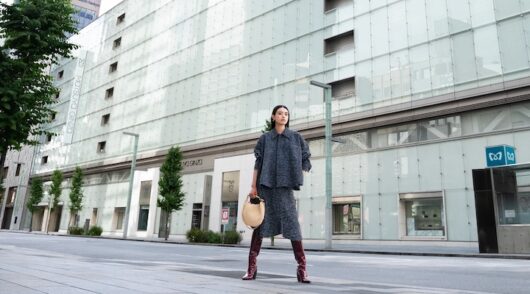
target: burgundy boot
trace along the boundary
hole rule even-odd
[[[295,240],[291,240],[292,245],[295,258],[298,264],[297,273],[297,278],[298,282],[303,283],[310,283],[310,281],[307,274],[306,267],[306,260],[302,243],[301,239],[296,241]]]
[[[257,257],[259,254],[261,247],[263,238],[260,235],[260,227],[259,227],[255,229],[254,230],[252,237],[250,246],[249,257],[248,268],[246,273],[242,278],[242,280],[252,280],[256,279],[257,271]]]

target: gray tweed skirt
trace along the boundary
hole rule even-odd
[[[298,213],[296,207],[296,202],[291,188],[269,188],[264,186],[260,186],[259,192],[259,196],[265,200],[265,215],[264,220],[261,226],[261,235],[264,237],[270,237],[282,234],[284,238],[292,240],[302,240],[302,236],[298,219]]]

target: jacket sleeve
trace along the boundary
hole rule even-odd
[[[259,139],[256,145],[254,150],[255,158],[255,162],[254,169],[259,171],[261,169],[263,161],[264,147],[264,135],[262,135]]]
[[[311,155],[308,144],[307,143],[303,138],[304,137],[300,136],[300,141],[302,153],[302,170],[308,172],[311,170],[312,166],[310,160]]]

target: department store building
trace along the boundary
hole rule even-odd
[[[43,138],[34,158],[33,176],[49,177],[54,168],[62,169],[69,178],[76,164],[85,171],[84,204],[79,225],[100,225],[107,236],[122,236],[134,139],[122,132],[139,133],[138,162],[134,177],[128,236],[142,238],[158,238],[164,217],[157,205],[159,169],[170,146],[180,145],[185,154],[183,179],[186,198],[183,210],[172,213],[170,239],[181,236],[194,227],[216,231],[241,230],[248,241],[251,233],[242,222],[239,213],[251,185],[254,146],[274,105],[283,104],[290,108],[291,126],[308,140],[312,154],[313,169],[305,177],[305,185],[295,194],[303,236],[307,239],[324,239],[325,192],[324,107],[322,89],[309,85],[311,79],[332,85],[333,147],[333,239],[478,241],[472,170],[486,167],[485,147],[504,144],[516,147],[517,163],[530,162],[530,1],[456,0],[286,0],[264,1],[222,0],[215,1],[125,0],[71,38],[81,46],[73,59],[63,61],[51,71],[61,91],[53,120],[47,127],[59,136]],[[69,221],[68,188],[64,189],[62,199],[63,210],[54,217],[58,232],[66,232]],[[530,221],[530,211],[519,210],[521,222]],[[47,195],[42,204],[42,219],[47,213]],[[222,219],[222,212],[227,210],[229,219]]]

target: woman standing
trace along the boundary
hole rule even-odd
[[[271,119],[272,130],[262,135],[259,139],[254,151],[256,157],[252,184],[250,194],[253,199],[258,193],[265,202],[265,217],[261,226],[255,229],[253,233],[250,248],[248,269],[242,280],[252,280],[256,278],[257,272],[256,259],[260,250],[263,237],[269,237],[282,234],[284,238],[290,239],[292,245],[295,258],[298,264],[297,273],[297,281],[303,283],[309,283],[306,270],[306,261],[302,241],[301,233],[293,190],[298,190],[303,183],[303,176],[302,171],[309,171],[312,167],[309,159],[311,155],[307,144],[300,134],[295,131],[289,129],[289,109],[283,105],[279,105],[273,108]]]

